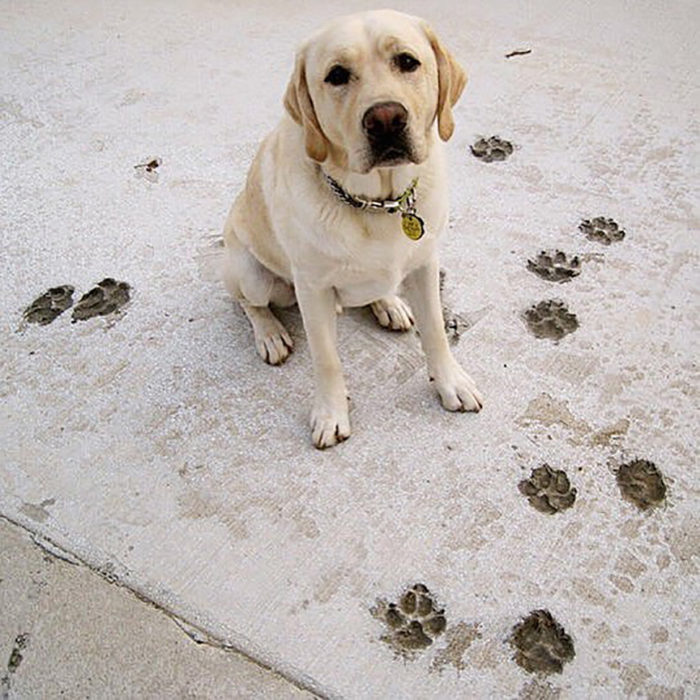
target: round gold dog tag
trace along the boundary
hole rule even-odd
[[[411,213],[403,213],[401,222],[402,230],[407,237],[414,241],[418,240],[423,236],[425,229],[423,220],[415,214]]]

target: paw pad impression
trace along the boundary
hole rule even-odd
[[[34,300],[23,312],[23,318],[29,323],[36,323],[40,325],[47,325],[53,321],[66,310],[72,306],[73,302],[74,287],[67,285],[63,285],[52,288]]]
[[[115,280],[111,278],[105,278],[96,286],[83,295],[74,308],[72,316],[73,322],[90,319],[97,316],[110,314],[119,310],[129,301],[131,288],[128,283]]]
[[[444,329],[449,340],[453,345],[459,342],[462,333],[467,331],[473,324],[461,314],[453,312],[450,307],[443,302],[442,306],[442,310],[444,322]],[[444,290],[446,278],[446,271],[440,268],[439,275],[439,287],[441,299],[444,297]]]
[[[487,139],[483,138],[478,139],[470,148],[473,155],[477,158],[485,162],[500,161],[504,160],[513,153],[514,147],[509,141],[501,139],[499,136],[493,136]]]
[[[403,593],[398,603],[388,603],[381,600],[374,612],[375,616],[382,620],[388,628],[388,633],[382,636],[382,640],[390,644],[399,653],[413,652],[429,647],[433,642],[444,630],[446,626],[446,620],[443,609],[438,609],[433,596],[425,585],[418,583]]]
[[[516,651],[515,660],[521,667],[530,672],[538,672],[547,674],[556,673],[561,673],[564,663],[572,660],[575,655],[573,642],[571,638],[547,610],[535,610],[514,627],[509,641]]]
[[[617,482],[623,497],[633,503],[641,510],[646,510],[663,502],[666,495],[666,486],[662,474],[653,462],[641,459],[636,459],[631,462],[621,465],[616,476]]]
[[[590,240],[598,242],[606,245],[623,240],[626,234],[613,219],[604,217],[597,217],[590,220],[586,219],[581,222],[578,229]]]
[[[580,260],[578,256],[573,256],[569,257],[563,252],[559,250],[547,250],[539,253],[535,259],[528,260],[527,266],[529,270],[536,274],[543,279],[554,282],[565,282],[580,274],[581,266]]]
[[[533,469],[530,478],[519,482],[519,490],[527,497],[530,504],[536,509],[543,513],[552,514],[565,510],[573,506],[576,496],[576,489],[572,488],[566,473],[562,470],[554,470],[545,463],[543,466]]]
[[[538,338],[548,338],[556,341],[573,332],[580,326],[574,313],[570,313],[565,303],[559,300],[545,300],[532,307],[525,312],[524,317],[531,332]]]

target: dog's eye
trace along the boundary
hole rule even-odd
[[[419,60],[407,53],[401,53],[394,58],[394,62],[401,72],[414,72],[421,64]]]
[[[350,72],[345,68],[339,65],[334,65],[325,78],[325,82],[335,86],[343,85],[348,83],[350,79]]]

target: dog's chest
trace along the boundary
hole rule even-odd
[[[427,260],[433,247],[434,235],[431,231],[418,241],[411,240],[402,231],[400,215],[380,212],[373,212],[346,222],[337,240],[338,250],[326,260],[326,267],[324,276],[335,289],[340,303],[344,306],[359,306],[368,304],[382,297],[394,294],[407,274]]]

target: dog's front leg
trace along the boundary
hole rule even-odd
[[[336,295],[334,289],[317,289],[301,284],[295,284],[296,297],[301,311],[306,334],[308,339],[315,374],[315,397],[311,417],[312,440],[315,446],[320,449],[330,447],[348,438],[350,434],[347,393],[336,345]]]
[[[427,361],[429,376],[434,382],[444,407],[451,411],[480,411],[483,400],[474,382],[453,357],[446,336],[439,292],[439,270],[437,258],[434,254],[425,266],[417,269],[408,275],[404,283],[407,296],[414,314],[416,325]]]

